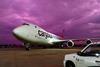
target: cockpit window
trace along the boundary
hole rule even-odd
[[[24,23],[21,25],[28,25],[30,24]]]

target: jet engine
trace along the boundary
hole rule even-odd
[[[74,46],[74,42],[71,40],[70,39],[67,43],[67,47],[73,47]]]
[[[87,39],[86,42],[86,44],[88,44],[92,43],[91,39]]]
[[[61,46],[62,47],[73,47],[74,46],[74,42],[72,40],[68,40],[70,41],[64,42],[63,43]]]

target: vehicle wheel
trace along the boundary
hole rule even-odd
[[[70,62],[72,61],[67,61],[69,62],[66,62],[66,67],[75,67],[74,63]]]

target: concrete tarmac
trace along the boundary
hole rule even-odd
[[[65,54],[68,54],[73,53],[81,50],[79,49],[32,49],[29,51],[25,51],[25,49],[21,48],[0,48],[0,67],[63,67],[63,61]]]

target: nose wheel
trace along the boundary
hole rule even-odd
[[[25,48],[28,52],[30,49],[30,43],[24,43]]]

